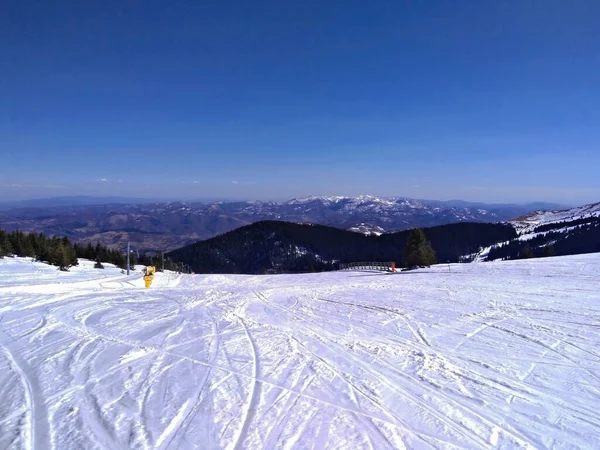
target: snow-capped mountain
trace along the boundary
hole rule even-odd
[[[50,234],[67,235],[79,242],[96,244],[97,240],[106,245],[122,246],[129,240],[139,249],[173,249],[232,230],[241,226],[262,220],[281,220],[290,222],[323,224],[366,233],[380,233],[397,231],[417,226],[421,227],[468,221],[479,222],[498,222],[517,217],[535,210],[528,206],[471,204],[466,202],[441,202],[417,200],[398,197],[383,198],[370,195],[353,196],[330,196],[298,198],[282,202],[262,201],[214,202],[210,203],[188,202],[167,202],[144,204],[117,204],[61,206],[57,207],[33,207],[0,211],[0,228],[9,230],[40,231]]]

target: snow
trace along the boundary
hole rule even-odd
[[[365,208],[377,211],[393,208],[399,205],[414,207],[422,207],[423,205],[416,201],[402,198],[384,198],[371,195],[359,195],[354,197],[342,196],[312,196],[290,200],[284,203],[290,205],[299,205],[314,202],[321,202],[327,204],[337,204],[341,202],[345,202],[344,209],[350,211],[359,208]]]
[[[440,265],[418,271],[387,274],[361,272],[260,276],[158,274],[151,289],[144,289],[139,270],[128,277],[113,267],[98,271],[86,263],[68,273],[20,257],[0,260],[0,448],[174,448],[600,448],[600,269],[600,254],[475,264]]]
[[[327,203],[336,203],[343,200],[347,200],[351,198],[345,196],[337,195],[335,196],[311,196],[299,198],[295,198],[283,203],[286,204],[303,204],[312,202],[319,201]]]
[[[382,235],[385,231],[383,228],[372,224],[362,222],[352,227],[348,228],[348,231],[358,232],[367,235],[374,235],[378,236]]]
[[[569,209],[550,211],[540,211],[533,213],[511,222],[525,233],[531,232],[532,229],[538,226],[548,224],[587,218],[594,217],[600,217],[600,203],[595,203]]]
[[[578,226],[567,226],[566,223],[576,220],[596,217],[600,217],[600,203],[595,203],[565,210],[549,211],[539,211],[510,222],[516,230],[519,235],[517,239],[523,242],[531,240],[539,236],[544,236],[550,233],[568,233]],[[554,224],[560,224],[565,223],[561,227],[547,231],[541,232],[535,232],[536,227],[543,225]]]

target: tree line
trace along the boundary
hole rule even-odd
[[[0,229],[0,258],[12,255],[26,257],[31,257],[58,267],[61,270],[68,270],[68,268],[77,264],[77,255],[73,246],[67,237],[47,237],[40,233],[25,233],[17,230],[9,233]]]
[[[514,239],[505,244],[492,247],[487,258],[489,261],[499,259],[509,260],[514,259],[523,259],[540,257],[559,256],[600,252],[600,216],[591,218],[581,219],[553,224],[545,225],[535,228],[534,232],[541,233],[526,241]]]
[[[431,264],[434,259],[441,262],[458,262],[462,256],[477,252],[480,248],[517,237],[513,226],[503,224],[459,223],[427,228],[420,231],[411,243],[408,238],[416,231],[407,230],[396,233],[366,236],[359,233],[321,225],[298,224],[278,221],[261,221],[204,241],[199,242],[168,253],[169,258],[189,264],[196,273],[288,273],[333,270],[341,263],[364,261],[395,261],[398,267],[408,267]],[[411,246],[423,259],[416,261],[409,257],[410,252],[404,250]]]
[[[96,262],[95,268],[103,268],[103,263],[112,264],[124,270],[127,265],[127,255],[118,249],[112,249],[97,243],[97,245],[72,243],[68,237],[47,236],[42,233],[27,233],[19,231],[8,232],[0,229],[0,258],[7,256],[29,257],[56,266],[61,270],[66,271],[71,267],[78,265],[78,258],[87,259]],[[181,266],[169,258],[165,258],[162,252],[151,255],[142,252],[137,259],[135,253],[131,252],[129,256],[132,269],[135,264],[154,265],[160,271],[164,265],[165,270],[182,271]]]

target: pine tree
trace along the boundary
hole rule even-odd
[[[404,252],[404,258],[403,262],[405,267],[412,269],[418,267],[422,267],[429,266],[437,262],[436,255],[430,243],[422,230],[418,228],[414,228],[409,234]]]
[[[27,256],[31,257],[35,257],[38,253],[40,244],[39,236],[35,233],[30,233],[26,236],[25,243]]]
[[[146,254],[147,253],[143,253],[139,255],[138,260],[138,264],[139,264],[146,266],[155,266],[154,261],[154,260],[151,256]]]
[[[94,268],[100,269],[104,269],[104,267],[101,261],[100,262],[100,257],[98,256],[95,263]]]
[[[61,240],[55,240],[53,244],[52,249],[50,254],[50,258],[49,262],[53,265],[58,266],[61,271],[65,271],[69,268],[68,254]]]
[[[11,246],[15,255],[21,257],[21,256],[25,256],[24,253],[24,248],[22,240],[22,232],[18,231],[14,231],[9,237],[10,239]]]
[[[74,247],[69,243],[69,245],[64,245],[68,263],[68,267],[76,266],[78,265],[78,261],[76,252]]]
[[[519,255],[520,258],[523,259],[533,258],[536,256],[535,255],[529,244],[526,244],[522,249]]]
[[[136,264],[135,254],[132,252],[131,251],[129,256],[130,266],[130,270],[134,270],[134,267]]]
[[[8,233],[4,232],[5,231],[0,230],[0,254],[2,254],[2,256],[7,256],[13,253],[12,247],[10,243]]]
[[[556,256],[556,252],[554,246],[551,244],[544,247],[543,256],[546,257],[551,257]]]
[[[68,269],[71,265],[70,261],[69,248],[62,244],[60,247],[60,252],[59,269],[62,271],[68,271]]]
[[[95,250],[91,243],[88,243],[83,253],[84,253],[84,258],[88,259],[89,260],[95,260],[98,256],[99,258],[99,252],[95,251]]]
[[[162,269],[164,257],[163,253],[159,251],[156,256],[156,267],[157,271],[161,271],[162,273]]]

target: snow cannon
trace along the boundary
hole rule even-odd
[[[147,266],[145,269],[145,273],[144,277],[145,285],[146,288],[149,288],[154,278],[155,270],[156,270],[154,266]]]

